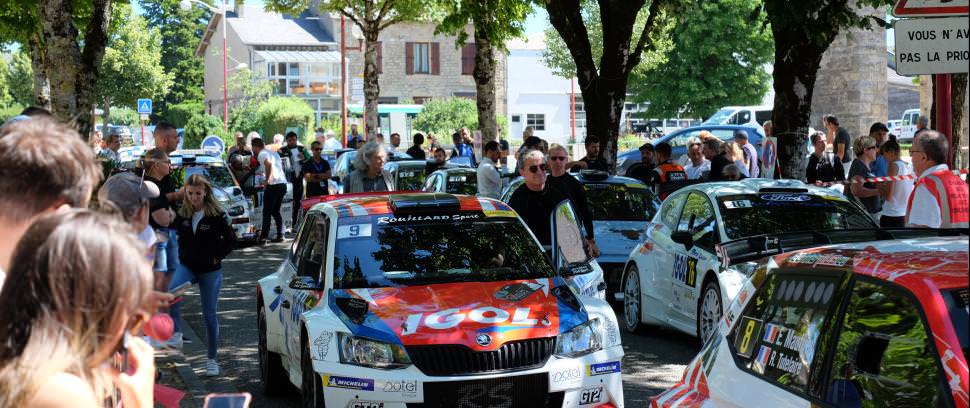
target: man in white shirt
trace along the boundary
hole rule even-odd
[[[500,154],[499,144],[495,141],[491,141],[486,143],[483,149],[483,158],[477,169],[477,178],[478,196],[497,199],[500,197],[502,184],[500,175],[495,164],[500,158]]]
[[[694,180],[701,179],[705,172],[710,172],[710,161],[703,156],[702,149],[702,145],[699,139],[692,139],[688,147],[688,154],[687,152],[688,161],[684,166],[684,170],[689,180]]]
[[[252,144],[253,150],[256,155],[259,166],[256,174],[263,173],[265,181],[265,185],[262,214],[262,227],[260,231],[259,240],[262,244],[268,237],[271,218],[277,223],[277,235],[271,242],[283,242],[283,220],[280,211],[285,193],[287,181],[284,172],[281,158],[277,153],[267,149],[262,139],[253,139]]]
[[[327,130],[325,139],[323,143],[323,150],[335,150],[343,148],[343,146],[340,141],[335,138],[335,133],[331,130]]]
[[[909,203],[906,219],[906,227],[945,228],[967,228],[968,220],[968,190],[965,182],[951,172],[946,162],[948,155],[948,140],[940,133],[933,130],[925,130],[916,136],[910,151],[914,172],[919,175]]]

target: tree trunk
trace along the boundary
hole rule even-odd
[[[33,83],[35,99],[33,105],[39,107],[50,110],[51,108],[50,82],[46,70],[46,51],[40,37],[40,33],[36,33],[30,37],[29,45],[29,52],[31,59],[31,64],[34,78]]]
[[[48,76],[50,83],[50,96],[52,112],[58,119],[72,125],[85,140],[90,136],[93,125],[94,92],[106,44],[111,11],[111,0],[93,0],[92,15],[84,36],[84,48],[82,53],[79,41],[79,34],[73,20],[73,2],[69,0],[45,0],[38,3],[39,18],[42,22],[42,33],[44,41],[45,72],[58,74]]]
[[[784,31],[784,27],[773,24],[772,28],[775,41],[775,59],[773,75],[775,96],[772,116],[773,128],[772,136],[777,138],[777,158],[782,178],[805,180],[805,168],[807,164],[807,152],[806,148],[816,74],[820,66],[822,57],[829,44],[822,46],[816,45],[799,33],[800,28],[795,28],[792,32]]]
[[[482,145],[490,141],[497,140],[498,135],[495,102],[496,98],[495,87],[495,70],[494,49],[492,44],[484,34],[480,35],[476,28],[474,37],[476,46],[475,65],[473,75],[476,85],[476,95],[478,122],[482,135]],[[476,27],[484,26],[484,22],[475,22]]]
[[[103,109],[102,122],[106,127],[110,122],[110,111],[111,101],[109,97],[103,97]],[[102,136],[107,136],[106,134]]]
[[[958,168],[966,168],[967,164],[962,153],[962,142],[964,138],[962,122],[965,108],[965,102],[967,97],[968,77],[967,73],[951,74],[951,95],[952,117],[952,145],[951,150],[954,157],[954,165]]]
[[[371,27],[362,27],[362,31],[365,38],[364,71],[365,121],[366,126],[364,133],[368,139],[380,131],[378,111],[378,99],[380,94],[379,77],[377,66],[378,39],[379,35],[378,25],[376,23]]]

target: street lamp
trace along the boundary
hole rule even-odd
[[[223,19],[222,24],[223,46],[223,68],[224,72],[223,79],[224,103],[223,101],[224,115],[224,130],[228,130],[228,88],[227,45],[227,36],[226,32],[228,23],[226,16],[227,5],[226,0],[222,0],[222,8],[218,9],[206,3],[199,0],[181,0],[179,4],[182,10],[187,11],[191,9],[193,3],[201,6],[216,14],[221,14]],[[241,63],[239,68],[246,64]]]

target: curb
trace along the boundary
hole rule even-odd
[[[195,406],[202,406],[205,396],[211,393],[235,393],[239,391],[229,382],[222,380],[211,381],[212,386],[211,390],[200,377],[200,373],[204,373],[205,368],[207,350],[202,337],[197,334],[185,320],[181,319],[179,324],[184,336],[191,339],[192,343],[183,343],[182,352],[174,351],[173,356],[177,372],[187,387],[186,396],[191,396]],[[221,375],[225,375],[225,369]]]

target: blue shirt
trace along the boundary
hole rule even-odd
[[[876,177],[883,177],[888,176],[888,164],[883,155],[878,155],[876,159],[873,163],[873,172]]]

